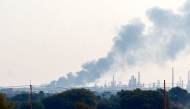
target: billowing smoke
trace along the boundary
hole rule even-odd
[[[148,62],[163,63],[169,60],[175,60],[176,56],[182,51],[188,48],[190,44],[190,6],[190,2],[188,1],[181,10],[182,15],[176,14],[170,10],[166,10],[158,8],[158,7],[147,10],[147,16],[154,25],[148,32],[148,34],[144,35],[145,25],[140,20],[135,20],[131,23],[123,26],[117,37],[114,38],[114,44],[111,50],[106,57],[101,58],[95,61],[88,62],[82,65],[82,70],[75,73],[68,73],[66,77],[61,77],[56,81],[52,81],[49,85],[66,86],[70,86],[85,85],[83,84],[94,82],[102,76],[100,75],[107,73],[111,69],[114,64],[119,62],[123,63],[124,62],[126,66],[133,66],[137,64],[135,63]]]

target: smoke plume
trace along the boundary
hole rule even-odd
[[[118,60],[119,57],[123,63],[124,61],[126,66],[133,66],[137,63],[145,62],[149,61],[157,63],[163,63],[170,60],[175,60],[177,55],[182,51],[189,47],[190,43],[189,44],[190,38],[190,3],[188,0],[181,10],[182,15],[175,14],[173,11],[169,10],[162,9],[157,7],[147,10],[147,16],[154,26],[150,28],[148,34],[144,35],[143,33],[145,29],[145,24],[138,20],[133,21],[129,24],[123,26],[118,34],[114,39],[114,44],[112,48],[108,53],[106,57],[100,58],[100,59],[88,62],[82,65],[82,70],[75,73],[68,73],[66,77],[61,77],[56,81],[52,81],[49,85],[66,86],[70,86],[85,85],[83,84],[94,82],[102,76],[100,75],[107,73]]]

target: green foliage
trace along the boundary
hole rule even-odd
[[[175,107],[173,104],[172,109],[183,109],[183,108],[176,106]]]
[[[5,98],[6,98],[5,94],[0,93],[0,109],[12,109],[14,105],[15,104],[11,101],[6,101]]]
[[[114,95],[116,96],[112,95],[110,98],[110,102],[111,101],[115,103],[118,103],[119,105],[120,101],[120,96],[118,95]]]
[[[27,107],[29,102],[29,94],[28,93],[24,93],[22,94],[18,94],[14,96],[11,98],[8,99],[14,101],[14,102],[15,106],[14,104],[14,109],[19,109],[23,108],[23,109]],[[34,107],[38,107],[35,109],[43,109],[43,104],[41,102],[42,99],[46,97],[45,96],[43,92],[44,91],[40,91],[40,93],[33,93],[32,95],[33,105],[34,103],[33,108],[34,109],[36,108]]]
[[[32,102],[32,109],[44,109],[44,107],[42,103],[37,101],[33,101],[35,102]],[[30,109],[30,103],[28,102],[22,102],[19,108],[20,109]]]
[[[33,109],[163,109],[163,104],[164,100],[163,95],[164,91],[163,89],[151,90],[146,90],[136,89],[132,91],[126,90],[122,90],[115,95],[113,95],[108,99],[107,97],[106,99],[100,96],[95,96],[94,93],[87,89],[71,89],[58,94],[46,97],[45,98],[45,94],[41,91],[40,93],[33,93],[32,96],[33,101],[32,106],[33,104]],[[167,102],[167,109],[187,109],[190,105],[190,94],[185,90],[179,87],[175,87],[168,91],[166,96]],[[0,109],[28,109],[30,108],[29,99],[29,94],[25,93],[26,94],[20,94],[16,95],[11,98],[9,98],[5,99],[5,95],[0,93]],[[14,101],[14,108],[13,106],[13,102],[11,101]]]
[[[97,100],[100,101],[102,99],[100,95],[96,96]]]
[[[179,87],[175,87],[170,90],[169,91],[169,95],[171,100],[174,104],[180,106],[178,105],[188,106],[190,101],[190,95],[187,90],[183,89]]]
[[[90,106],[89,106],[86,104],[82,102],[78,102],[76,103],[75,104],[75,108],[78,109],[91,109]]]
[[[29,101],[29,96],[31,96],[27,93],[22,93],[24,94],[18,94],[14,96],[11,98],[10,99],[14,101],[18,101],[23,102]],[[38,92],[40,93],[33,93],[32,96],[32,100],[35,101],[39,101],[43,99],[44,97],[45,99],[45,96],[43,92],[43,91]]]
[[[80,103],[82,102],[86,105],[87,105],[92,109],[96,109],[97,105],[98,102],[96,96],[89,90],[85,89],[81,88],[83,89],[71,89],[50,97],[45,98],[43,101],[42,101],[46,109],[75,109],[76,105],[76,103]]]
[[[40,101],[45,98],[45,95],[43,91],[38,92],[40,93],[36,93],[32,94],[32,100],[39,101]]]
[[[112,102],[114,101],[107,100],[103,100],[99,102],[98,105],[97,109],[119,109],[119,104],[117,103]]]
[[[160,89],[156,91],[148,90],[145,91],[140,89],[137,89],[133,91],[127,91],[129,90],[123,91],[120,95],[121,101],[120,103],[120,107],[123,109],[163,109],[164,100],[163,95],[163,90]],[[171,106],[169,98],[167,96],[167,109],[171,109]]]
[[[29,94],[25,93],[21,94],[18,94],[14,96],[11,98],[10,99],[14,101],[18,101],[22,102],[29,101]]]

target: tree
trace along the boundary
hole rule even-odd
[[[135,89],[134,91],[128,91],[128,90],[121,92],[120,97],[121,98],[120,107],[123,109],[163,109],[164,100],[162,99],[164,99],[163,94],[163,90],[160,89],[156,91],[148,90]],[[171,104],[168,96],[167,98],[167,109],[171,109]]]
[[[109,100],[115,103],[119,104],[120,102],[120,97],[117,93],[117,95],[112,95]]]
[[[29,94],[28,93],[24,93],[22,94],[18,94],[12,97],[11,100],[16,101],[24,102],[29,101]],[[39,101],[45,97],[45,95],[43,91],[38,92],[40,93],[33,93],[32,96],[32,100],[37,101]]]
[[[95,97],[98,99],[96,100],[100,101],[101,100],[101,96],[99,95]]]
[[[184,106],[188,106],[190,101],[190,95],[187,90],[183,89],[179,87],[175,87],[169,90],[169,95],[172,102],[177,106],[182,106],[180,105]]]
[[[33,101],[32,104],[32,109],[44,109],[44,107],[42,103],[38,101]],[[20,109],[30,109],[30,103],[28,102],[22,102],[19,108]]]
[[[77,102],[79,103],[75,103],[75,108],[78,109],[91,109],[90,106],[89,106],[86,104],[82,102]]]
[[[46,109],[75,109],[77,103],[84,103],[86,107],[87,104],[91,109],[96,109],[98,101],[97,100],[96,96],[91,91],[87,89],[82,88],[80,89],[71,89],[63,92],[56,95],[51,96],[46,98],[42,101]]]
[[[23,108],[23,109],[27,107],[27,106],[30,107],[29,103],[28,105],[29,101],[29,94],[28,93],[24,93],[22,94],[18,94],[9,99],[10,100],[14,101],[14,109],[19,109]],[[32,95],[32,99],[34,104],[33,105],[33,109],[35,109],[36,106],[36,109],[42,109],[43,107],[42,103],[41,102],[42,99],[45,98],[45,95],[43,91],[38,92],[40,93],[33,93]]]
[[[25,93],[21,94],[18,94],[12,97],[11,100],[16,101],[21,101],[22,102],[29,101],[29,94]]]
[[[0,109],[12,109],[14,105],[15,104],[11,101],[6,101],[5,98],[6,98],[5,94],[0,93]]]
[[[114,101],[107,100],[103,100],[99,102],[98,105],[97,109],[119,109],[119,104],[112,102]]]

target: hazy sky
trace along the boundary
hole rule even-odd
[[[187,1],[185,0],[148,0],[144,1],[140,0],[108,0],[110,1],[102,0],[85,0],[81,1],[73,0],[13,0],[0,0],[0,86],[27,85],[31,79],[33,84],[38,85],[51,82],[52,80],[56,80],[70,72],[74,74],[82,69],[81,67],[84,63],[98,60],[99,58],[106,57],[111,50],[115,47],[114,42],[123,30],[124,26],[129,24],[132,22],[138,22],[139,20],[144,24],[145,28],[143,32],[145,36],[144,37],[155,35],[155,31],[154,29],[160,25],[153,22],[156,16],[161,18],[159,14],[159,9],[165,10],[169,13],[173,11],[177,15],[184,16],[184,6]],[[147,83],[156,82],[159,78],[162,82],[164,79],[171,83],[171,68],[174,67],[175,71],[175,82],[179,81],[180,75],[186,85],[187,81],[187,73],[190,68],[190,59],[189,46],[184,45],[184,49],[180,50],[173,58],[164,58],[152,61],[146,61],[147,58],[142,59],[140,58],[141,61],[137,64],[129,66],[121,61],[123,57],[118,57],[117,62],[105,73],[101,75],[101,79],[96,80],[99,84],[103,84],[105,80],[110,81],[115,74],[115,80],[122,80],[126,85],[131,75],[137,76],[137,72],[141,70],[141,81]],[[161,55],[156,52],[158,48],[154,45],[148,45],[148,41],[147,44],[156,55],[150,55],[153,56]],[[155,7],[159,8],[157,13],[156,9],[153,9],[156,14],[147,14]],[[147,53],[140,52],[143,56]],[[168,26],[163,26],[170,29],[172,28]],[[177,46],[177,48],[170,48],[173,49],[181,49]],[[159,33],[159,30],[157,35],[164,35]],[[160,60],[165,59],[164,63]],[[164,37],[162,40],[167,41]],[[177,45],[178,43],[173,43]]]

